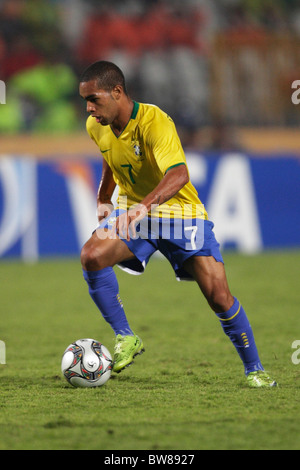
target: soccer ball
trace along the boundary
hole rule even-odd
[[[112,366],[112,358],[110,353],[106,347],[101,343],[93,339],[80,339],[69,345],[63,354],[61,365],[61,369],[64,376],[69,383],[75,387],[96,387],[104,385],[111,376]]]

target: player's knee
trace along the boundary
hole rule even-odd
[[[102,269],[105,267],[102,262],[101,251],[96,245],[96,244],[91,241],[88,241],[83,247],[81,251],[81,262],[83,269],[88,270],[86,271],[98,270]]]
[[[219,313],[225,312],[230,309],[233,304],[234,300],[231,294],[228,289],[217,289],[213,291],[208,299],[208,302],[214,312]]]
[[[80,256],[82,267],[87,270],[91,270],[90,269],[91,264],[95,262],[94,251],[92,248],[90,243],[88,241],[83,247],[81,251],[81,258]]]

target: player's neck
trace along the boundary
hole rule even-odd
[[[133,110],[134,104],[132,100],[128,97],[126,97],[126,102],[124,99],[124,102],[120,108],[120,111],[118,117],[112,122],[111,127],[112,131],[118,136],[121,134],[127,125],[131,117]]]

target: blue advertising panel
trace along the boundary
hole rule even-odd
[[[43,256],[55,256],[78,255],[82,246],[97,225],[96,208],[96,194],[101,175],[101,160],[89,159],[69,160],[57,159],[42,161],[27,157],[1,156],[0,161],[0,257],[17,257],[27,260],[36,260]],[[188,152],[187,158],[191,179],[208,211],[209,217],[215,224],[215,234],[223,250],[229,248],[246,253],[254,253],[271,248],[300,248],[300,160],[294,156],[254,156],[242,154],[205,155],[198,153]]]

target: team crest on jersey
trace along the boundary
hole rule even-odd
[[[133,140],[131,143],[133,147],[134,152],[139,162],[140,161],[144,160],[144,155],[140,144],[137,140]]]
[[[142,153],[139,145],[135,144],[134,147],[135,155],[138,156],[142,156]]]

